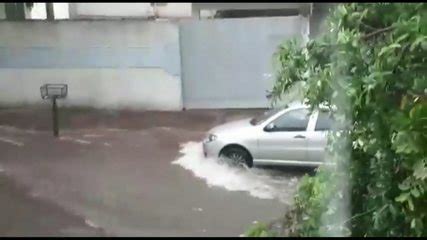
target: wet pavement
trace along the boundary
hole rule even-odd
[[[50,107],[34,108],[0,109],[0,212],[7,212],[0,217],[0,236],[18,235],[73,236],[239,236],[255,221],[268,221],[281,217],[287,207],[287,198],[291,198],[295,184],[289,184],[302,175],[304,171],[285,170],[272,180],[287,183],[266,187],[257,180],[260,189],[281,188],[287,194],[276,197],[270,194],[266,197],[254,195],[251,187],[233,188],[210,183],[197,173],[172,162],[183,157],[182,147],[189,142],[199,142],[210,128],[221,123],[254,115],[261,110],[192,110],[180,112],[164,112],[106,111],[86,109],[60,109],[60,139],[52,138]],[[206,172],[211,176],[222,175],[220,167]],[[254,172],[262,181],[268,172]]]

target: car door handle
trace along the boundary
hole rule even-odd
[[[306,137],[302,135],[298,135],[294,136],[294,138],[305,139]]]

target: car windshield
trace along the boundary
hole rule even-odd
[[[265,112],[264,113],[257,116],[251,119],[250,122],[253,125],[258,125],[260,124],[269,118],[277,113],[283,109],[277,108],[279,109],[272,109]]]

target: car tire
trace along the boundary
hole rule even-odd
[[[234,167],[252,167],[252,163],[250,154],[244,149],[241,147],[231,146],[233,147],[228,147],[221,151],[220,158],[223,161],[227,164]]]

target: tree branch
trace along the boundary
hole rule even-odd
[[[391,30],[395,28],[394,26],[390,26],[385,28],[379,29],[377,30],[367,34],[361,37],[363,38],[360,39],[365,40],[366,40],[374,36]]]
[[[378,29],[367,24],[362,21],[360,21],[361,25],[362,25],[367,28],[371,30],[375,30]]]

